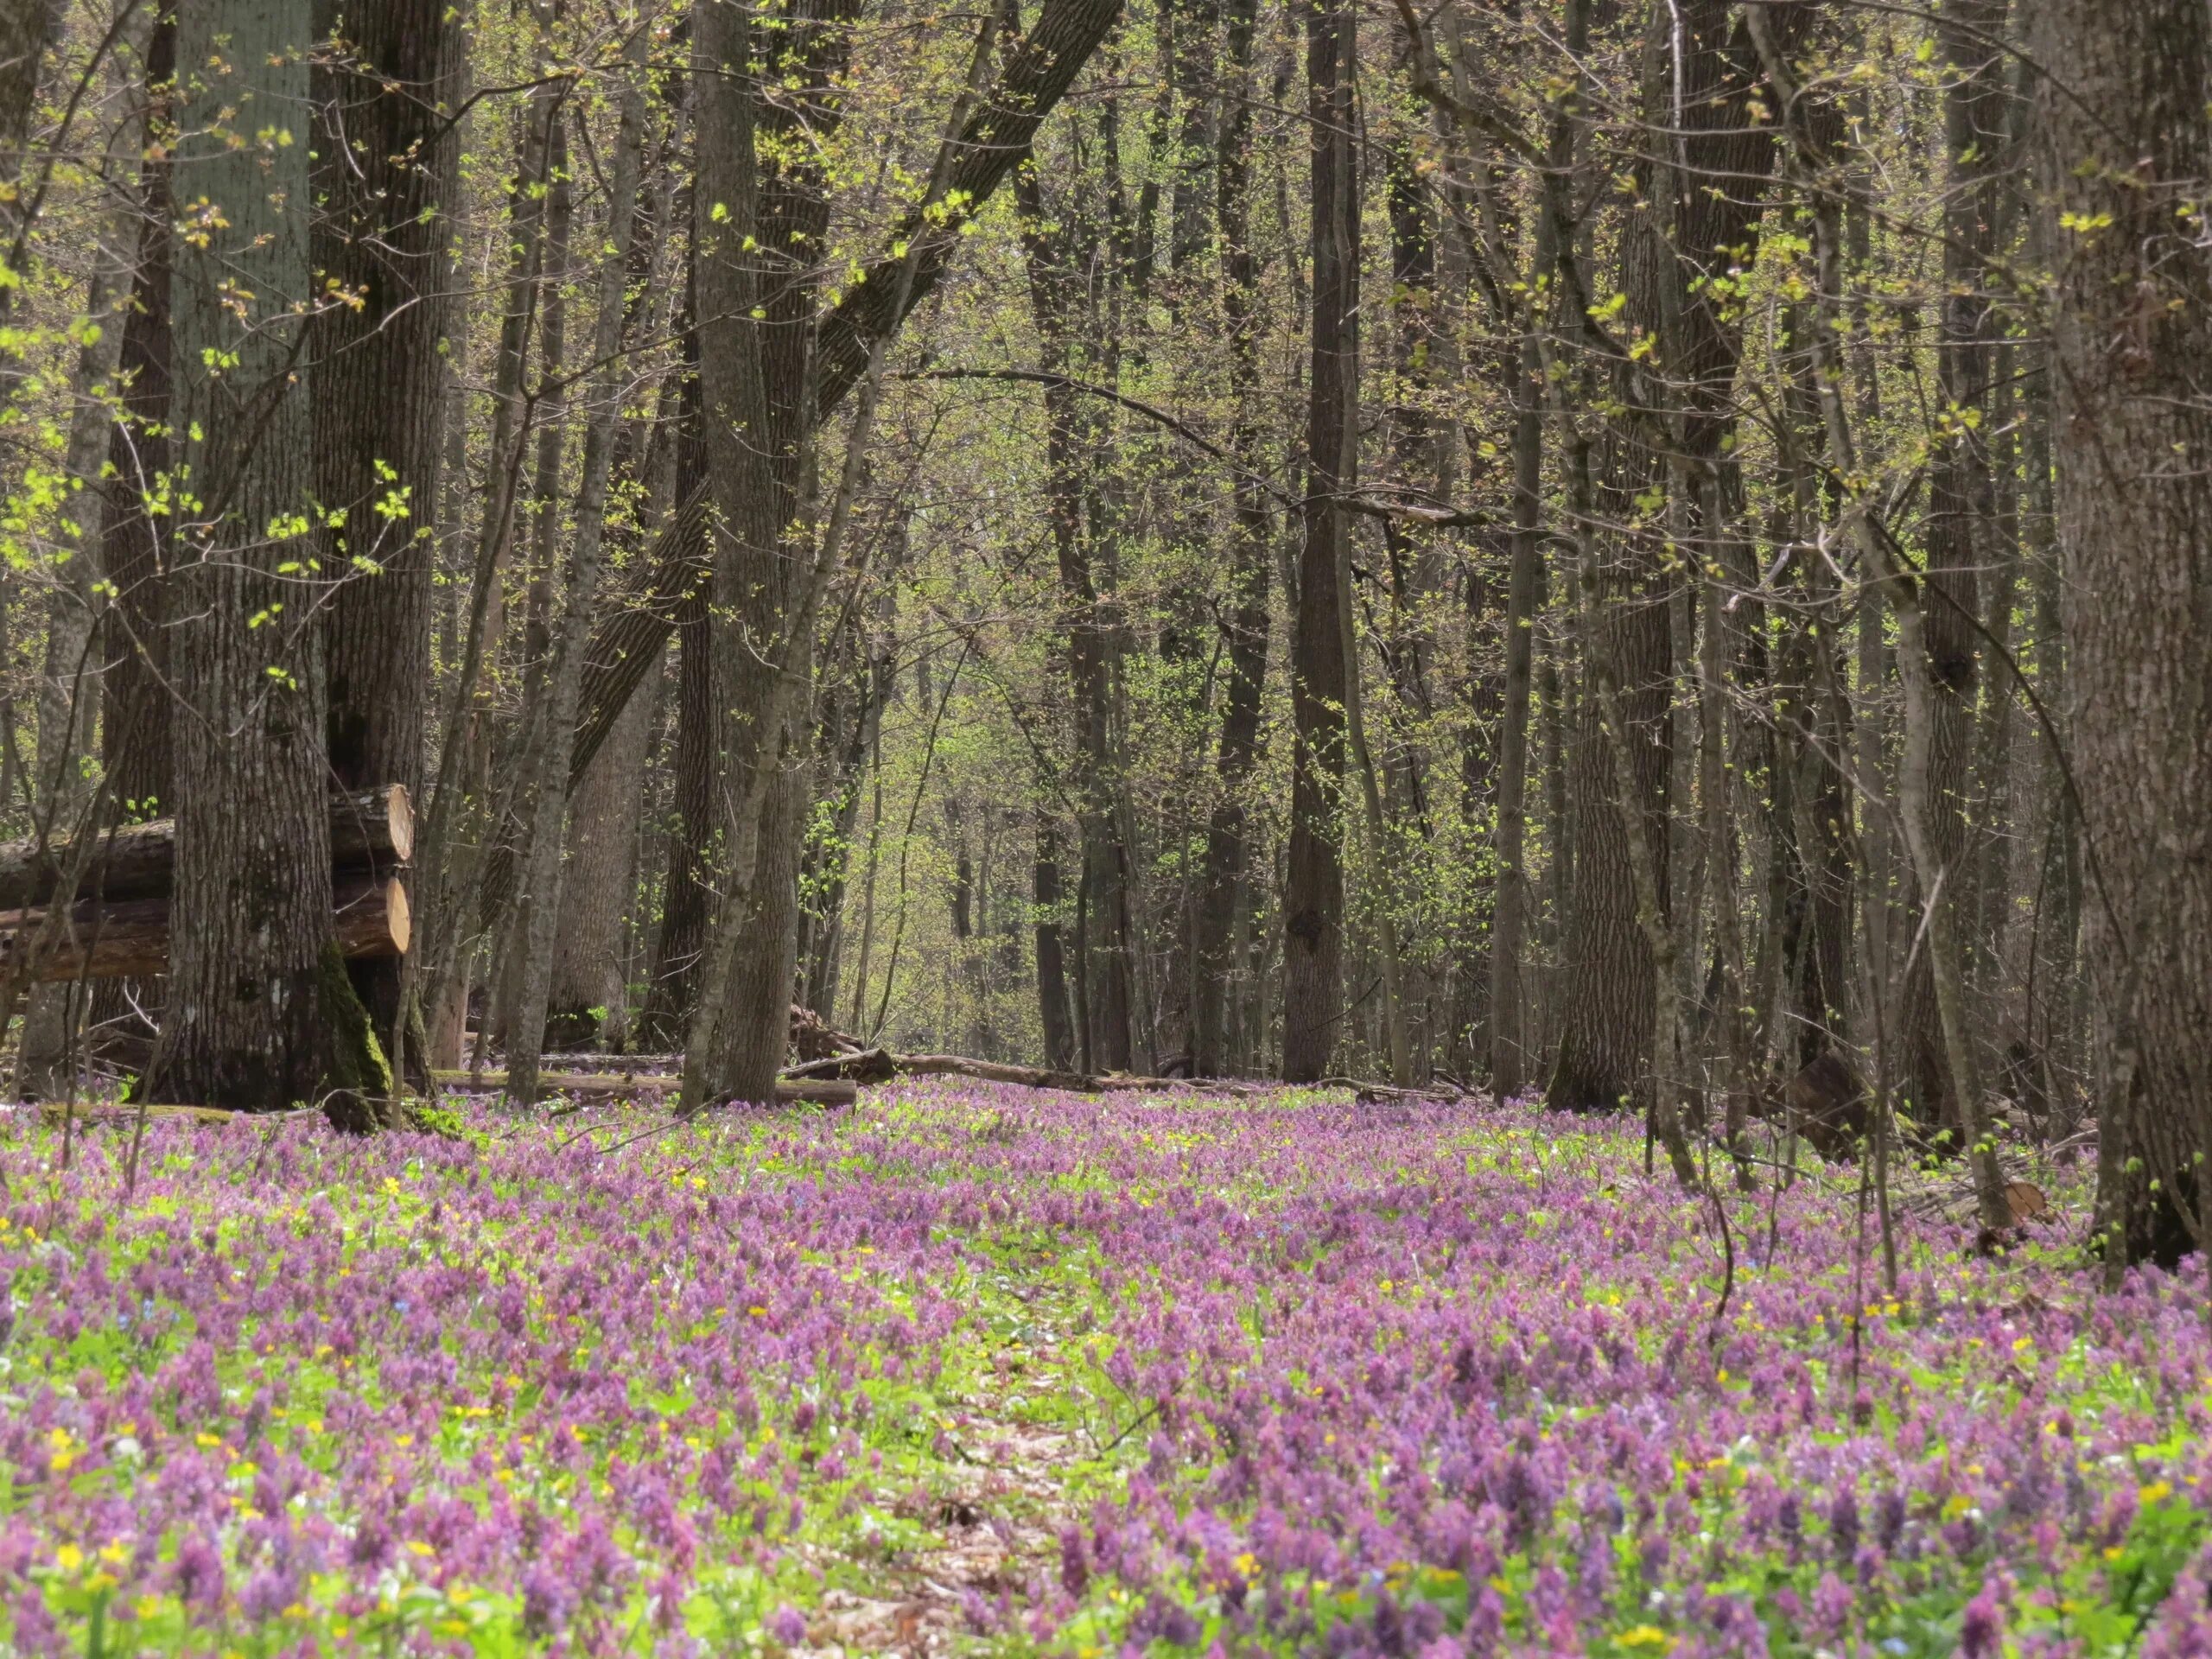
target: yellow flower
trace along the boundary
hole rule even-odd
[[[1674,1644],[1674,1638],[1667,1632],[1649,1624],[1642,1624],[1620,1632],[1615,1639],[1619,1646],[1629,1648],[1654,1647],[1662,1652],[1669,1650]]]
[[[435,1548],[426,1542],[417,1540],[408,1541],[407,1547],[410,1552],[420,1557],[427,1558],[434,1556],[435,1553]]]
[[[2139,1502],[2146,1504],[2158,1503],[2171,1496],[2174,1489],[2169,1481],[2160,1480],[2140,1486],[2138,1492]]]
[[[83,1552],[77,1545],[65,1543],[57,1549],[55,1557],[56,1564],[62,1572],[73,1573],[80,1568],[84,1560]]]

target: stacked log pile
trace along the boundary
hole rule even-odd
[[[81,852],[67,842],[0,843],[0,981],[35,982],[162,975],[167,969],[170,931],[169,899],[175,863],[175,821],[162,819],[117,828]],[[330,814],[334,928],[340,951],[350,959],[404,956],[410,943],[411,924],[401,871],[412,855],[413,823],[407,791],[395,785],[334,797]],[[75,899],[57,916],[54,900],[73,872]]]

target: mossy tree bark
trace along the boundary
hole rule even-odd
[[[317,1100],[334,1081],[358,1082],[366,1061],[351,995],[334,973],[322,631],[316,602],[326,574],[315,569],[307,338],[315,302],[308,237],[311,17],[308,0],[210,0],[179,10],[179,137],[174,166],[173,389],[179,446],[168,678],[179,702],[175,728],[177,846],[169,994],[160,1041],[142,1090],[148,1097],[250,1109]]]

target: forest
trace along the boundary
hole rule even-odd
[[[980,0],[957,12],[908,0],[0,0],[0,1654],[655,1653],[2183,1655],[2212,1643],[2212,12],[2199,0]]]

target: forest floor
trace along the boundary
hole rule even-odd
[[[314,1122],[151,1125],[130,1181],[127,1124],[59,1128],[0,1107],[0,1653],[1147,1653],[2202,1654],[2212,1650],[2212,1361],[2197,1265],[2101,1295],[2080,1256],[2081,1171],[2037,1169],[2056,1211],[2007,1255],[1978,1257],[1962,1225],[1901,1213],[1894,1289],[1854,1171],[1811,1165],[1788,1191],[1699,1201],[1644,1173],[1636,1126],[1472,1104],[1358,1107],[1340,1092],[1085,1097],[941,1081],[868,1090],[849,1111],[724,1115],[689,1125],[620,1104],[525,1122],[460,1108],[450,1134],[341,1139]]]

